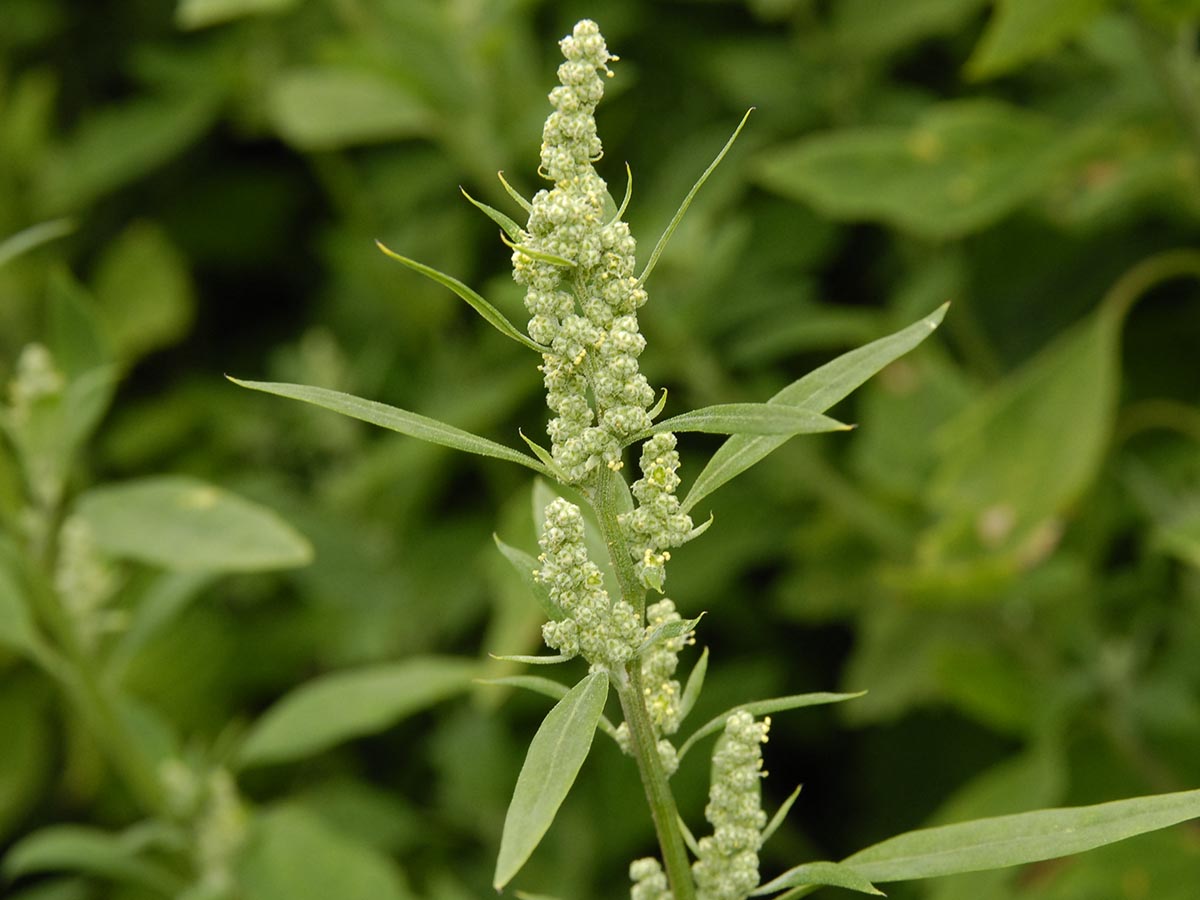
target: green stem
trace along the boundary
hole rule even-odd
[[[664,865],[674,900],[694,900],[694,888],[690,868],[690,863],[680,827],[677,807],[658,754],[656,737],[645,705],[640,670],[640,660],[635,659],[626,666],[627,680],[618,684],[618,694],[629,730],[635,756],[656,832]]]
[[[165,812],[165,798],[153,764],[122,717],[113,697],[105,687],[101,674],[79,637],[69,614],[63,607],[56,592],[39,572],[29,572],[25,582],[30,585],[38,611],[54,642],[54,674],[68,697],[139,805],[148,813],[159,814]]]
[[[645,703],[640,660],[635,658],[625,665],[624,677],[614,679],[625,719],[629,729],[632,748],[656,831],[663,863],[675,900],[694,900],[695,892],[691,876],[690,863],[679,822],[677,807],[658,753],[657,740]],[[621,475],[605,470],[596,487],[594,508],[624,599],[643,615],[646,591],[636,576],[628,546],[618,520],[621,507],[619,492],[623,485],[616,483]]]

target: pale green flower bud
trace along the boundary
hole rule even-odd
[[[713,835],[699,840],[699,857],[692,867],[699,900],[744,900],[759,882],[757,853],[761,845],[766,816],[761,807],[761,787],[762,769],[761,744],[766,742],[770,720],[756,721],[748,712],[738,711],[727,718],[724,732],[714,748],[709,802],[705,811],[706,817],[714,829]]]
[[[566,61],[558,68],[561,84],[548,95],[554,110],[544,124],[540,173],[554,184],[534,196],[522,244],[531,250],[572,261],[572,269],[513,250],[514,279],[525,286],[529,336],[550,349],[544,355],[542,369],[550,409],[555,414],[548,426],[552,455],[568,483],[581,483],[600,467],[621,468],[621,450],[628,437],[648,429],[655,393],[640,372],[637,360],[644,347],[635,312],[647,299],[634,274],[636,245],[624,221],[606,221],[607,186],[592,167],[603,151],[593,119],[611,56],[595,23],[584,19],[560,45]]]
[[[84,519],[72,515],[63,524],[58,535],[58,550],[54,574],[54,585],[81,643],[91,650],[103,634],[123,628],[125,622],[124,615],[118,611],[106,609],[106,605],[116,591],[117,581],[113,568],[97,547],[92,529]]]
[[[546,509],[540,545],[543,551],[539,558],[541,565],[535,576],[546,588],[551,598],[566,614],[566,619],[543,625],[543,637],[547,645],[566,656],[582,655],[589,663],[615,669],[631,658],[644,636],[637,613],[626,601],[612,602],[604,587],[601,571],[590,559],[586,550],[584,520],[578,507],[561,498],[556,498]]]
[[[630,536],[630,546],[635,562],[635,570],[645,586],[661,591],[665,580],[665,563],[671,558],[667,548],[681,546],[693,533],[692,519],[683,512],[675,492],[681,482],[677,473],[680,464],[674,433],[664,432],[652,436],[644,443],[639,466],[644,476],[632,485],[631,491],[638,504],[633,512],[621,515],[620,522]]]
[[[629,871],[630,878],[634,883],[631,889],[631,900],[673,900],[673,895],[668,886],[668,881],[660,863],[656,858],[647,857],[636,860],[630,864]]]

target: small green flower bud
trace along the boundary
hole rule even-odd
[[[714,748],[709,802],[705,811],[706,817],[715,829],[713,835],[699,840],[699,857],[692,867],[699,900],[743,900],[758,884],[758,854],[767,817],[761,808],[761,744],[766,742],[770,720],[756,721],[748,712],[738,711],[727,718],[724,732]]]
[[[630,878],[634,883],[631,889],[631,900],[672,900],[673,895],[668,886],[668,881],[660,863],[656,858],[647,857],[636,860],[630,864],[629,871]]]

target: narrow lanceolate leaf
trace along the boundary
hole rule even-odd
[[[394,664],[372,666],[324,675],[298,687],[271,707],[252,727],[237,757],[243,767],[298,759],[317,753],[343,741],[381,731],[403,718],[467,689],[481,669],[476,661],[445,657],[416,657]]]
[[[492,685],[517,687],[537,693],[555,700],[561,700],[569,691],[568,687],[560,682],[540,676],[524,675],[517,675],[486,679],[477,679],[477,683]],[[598,728],[616,741],[616,729],[607,717],[602,715],[599,720]]]
[[[153,476],[93,488],[80,495],[75,511],[90,525],[99,548],[115,557],[131,559],[174,571],[258,571],[306,565],[313,557],[309,541],[271,510],[217,486],[188,476]]]
[[[842,861],[868,880],[881,882],[922,878],[985,870],[1046,860],[1091,849],[1200,817],[1200,789],[1136,798],[1083,807],[1042,810],[914,831],[886,840]]]
[[[944,304],[927,317],[902,330],[846,353],[798,380],[775,395],[768,403],[800,408],[813,413],[822,413],[849,394],[880,370],[924,341],[941,323],[949,304]],[[689,491],[683,503],[684,511],[691,510],[701,499],[764,458],[788,440],[788,435],[735,435],[727,440],[712,457]]]
[[[498,309],[466,284],[433,268],[403,256],[393,251],[377,240],[376,244],[384,254],[452,291],[471,306],[487,321],[502,334],[538,352],[546,352],[546,348],[534,341],[515,327]]]
[[[802,785],[798,785],[780,806],[767,825],[762,832],[761,842],[765,844],[784,822],[788,813],[801,793]]]
[[[481,202],[472,197],[465,189],[460,187],[460,191],[467,200],[501,227],[512,241],[520,241],[524,230],[512,218],[488,205]]]
[[[809,885],[838,887],[876,896],[886,896],[855,868],[834,862],[813,862],[797,866],[782,875],[763,885],[750,894],[751,897],[760,896],[787,888],[803,887]]]
[[[606,673],[598,672],[587,676],[568,692],[549,713],[533,738],[519,776],[504,824],[493,886],[499,891],[517,874],[544,836],[572,785],[589,752],[608,692],[608,681]]]
[[[564,257],[531,248],[527,246],[505,240],[502,235],[501,240],[510,248],[536,260],[564,268],[576,268],[577,264],[573,261]]]
[[[679,749],[678,757],[681,761],[687,751],[697,742],[705,737],[715,733],[723,728],[729,716],[738,711],[746,711],[755,716],[759,716],[794,709],[841,702],[863,696],[865,692],[849,693],[839,693],[817,692],[762,700],[739,705],[732,708],[713,718],[689,737]]]
[[[660,642],[690,634],[703,617],[704,613],[690,620],[678,620],[665,623],[657,627],[643,642],[637,650],[637,654],[641,654]]]
[[[647,434],[665,432],[700,432],[722,434],[772,435],[788,437],[799,434],[808,434],[851,429],[853,427],[820,414],[798,407],[766,403],[732,403],[703,407],[656,423]]]
[[[567,662],[575,657],[563,655],[523,655],[519,654],[503,655],[489,654],[490,657],[499,661],[508,662],[515,662],[524,664],[541,665],[552,665]]]
[[[76,228],[73,219],[61,218],[31,226],[0,241],[0,269],[12,260],[46,243],[69,234]]]
[[[502,171],[497,173],[498,178],[505,190],[514,201],[528,214],[532,209],[532,203],[517,192],[505,178]]]
[[[498,536],[494,535],[495,544],[509,562],[547,617],[553,621],[560,621],[567,616],[559,605],[551,598],[547,589],[534,575],[540,567],[538,561],[531,555],[502,541]]]
[[[729,139],[713,161],[701,175],[686,196],[654,248],[645,268],[638,279],[638,284],[644,284],[656,265],[671,236],[679,224],[697,193],[731,148],[744,127],[753,109],[752,107],[745,115]]]
[[[57,825],[40,829],[25,837],[9,850],[4,859],[3,872],[8,880],[27,875],[57,872],[84,874],[117,882],[141,886],[174,897],[183,887],[181,879],[174,873],[158,864],[142,858],[135,842],[125,839],[122,835],[87,826],[73,825]]]
[[[679,722],[683,721],[693,708],[701,693],[706,676],[709,656],[709,648],[705,647],[689,675],[680,699]]]
[[[506,446],[431,418],[385,404],[324,388],[296,384],[247,381],[229,377],[230,381],[243,387],[305,402],[403,434],[436,444],[467,452],[517,463],[545,475],[545,467],[538,461]]]

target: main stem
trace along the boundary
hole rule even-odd
[[[626,664],[624,678],[614,679],[625,720],[629,728],[631,745],[656,831],[663,863],[675,900],[694,900],[695,894],[688,855],[680,827],[677,806],[658,752],[656,736],[645,703],[640,659],[636,658]],[[622,486],[614,483],[621,475],[605,471],[596,489],[594,509],[621,588],[622,597],[642,615],[645,607],[645,590],[636,577],[627,544],[618,520],[619,508],[617,493]]]

